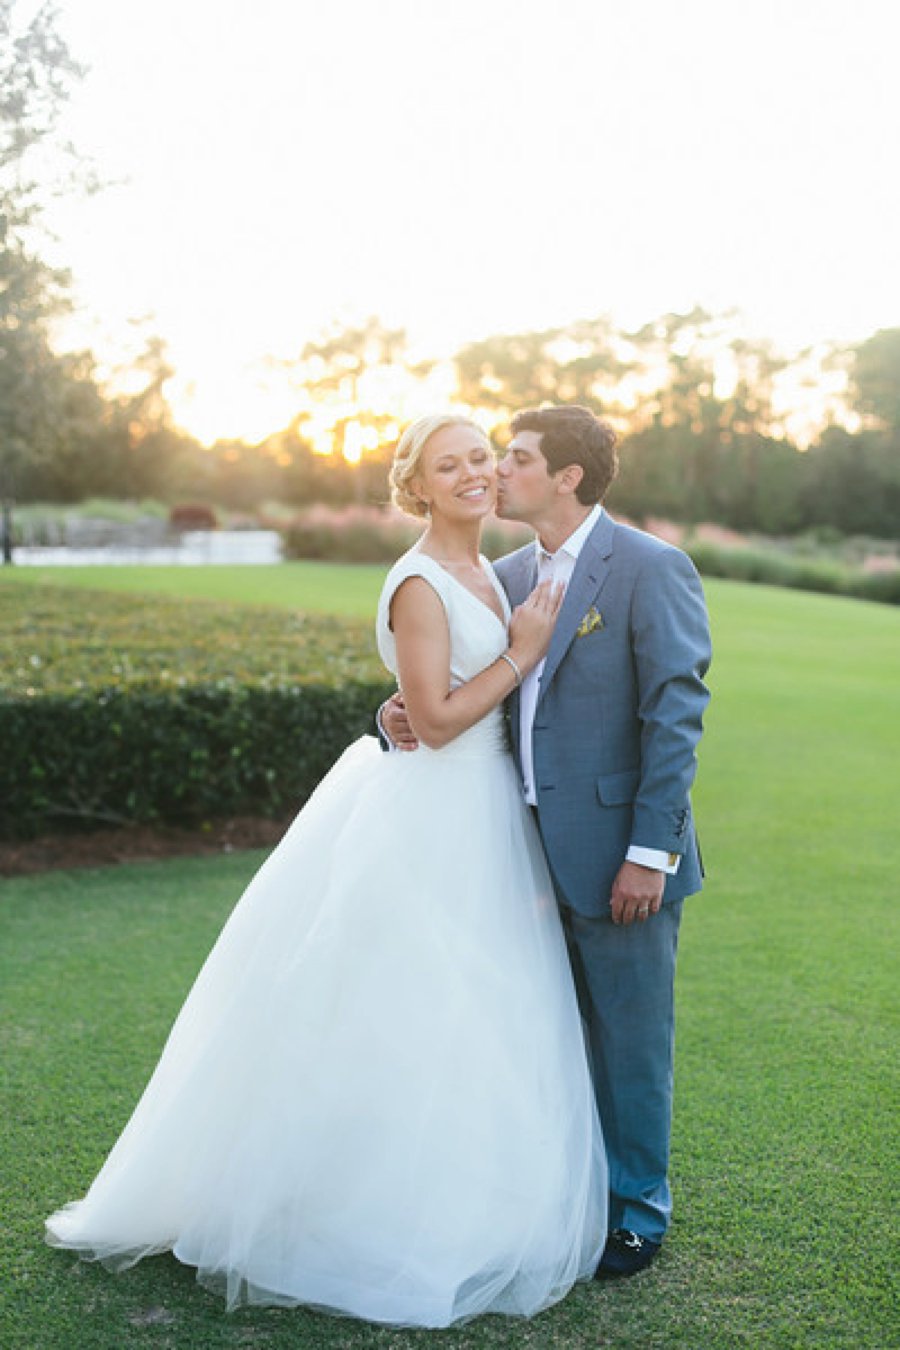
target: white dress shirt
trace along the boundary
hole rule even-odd
[[[582,547],[603,514],[603,508],[599,503],[553,555],[549,554],[536,538],[535,543],[538,582],[549,580],[567,587],[575,568]],[[540,681],[544,665],[543,659],[523,679],[520,691],[520,741],[521,763],[526,802],[533,806],[537,804],[534,778],[532,729],[540,688]],[[681,857],[663,851],[631,845],[626,853],[627,860],[671,874],[677,872]]]

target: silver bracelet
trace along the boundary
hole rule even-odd
[[[516,687],[521,686],[523,677],[520,668],[512,657],[507,653],[502,653],[498,659],[504,660],[511,668],[514,674],[516,682]]]

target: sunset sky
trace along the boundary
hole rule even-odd
[[[72,101],[66,131],[114,185],[92,200],[62,202],[52,211],[59,259],[74,268],[81,311],[76,337],[110,360],[136,342],[135,317],[167,340],[179,374],[169,391],[179,421],[205,440],[221,435],[261,436],[286,422],[293,404],[281,379],[264,373],[266,357],[290,358],[329,322],[375,315],[405,328],[428,355],[448,353],[467,339],[606,313],[629,325],[699,302],[713,308],[741,307],[748,329],[789,346],[829,338],[855,339],[900,322],[900,82],[897,71],[900,7],[892,0],[680,0],[541,0],[331,0],[60,0],[61,28],[90,72]]]

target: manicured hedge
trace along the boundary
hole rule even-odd
[[[683,545],[702,575],[840,595],[896,605],[900,604],[900,571],[868,573],[828,561],[795,556],[774,549],[767,551],[751,548],[726,548],[709,541],[688,541]]]
[[[286,815],[301,804],[342,749],[356,736],[373,730],[372,712],[393,686],[377,659],[370,625],[237,606],[24,587],[0,587],[0,837],[10,839],[65,827],[84,829],[113,821],[193,824],[230,814]]]

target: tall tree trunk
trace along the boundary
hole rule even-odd
[[[5,472],[0,468],[0,551],[2,551],[2,563],[7,566],[13,563],[13,537],[12,533],[13,523],[13,477],[11,468],[7,467]]]
[[[2,533],[2,562],[5,566],[13,563],[12,546],[12,500],[4,496],[0,510],[0,533]]]

